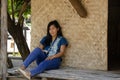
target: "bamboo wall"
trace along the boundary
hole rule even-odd
[[[63,62],[62,66],[77,67],[75,68],[86,69],[92,69],[103,70],[107,70],[107,28],[107,17],[108,9],[107,4],[108,6],[108,0],[81,0],[83,5],[84,5],[88,13],[88,16],[85,18],[80,17],[76,11],[71,4],[69,0],[32,0],[31,4],[32,8],[32,27],[31,38],[32,36],[31,45],[31,50],[32,50],[37,46],[39,45],[39,42],[42,37],[46,34],[46,28],[49,21],[56,19],[58,20],[62,27],[63,32],[64,36],[68,39],[69,43],[69,46],[66,52]]]

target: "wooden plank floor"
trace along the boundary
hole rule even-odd
[[[0,80],[2,80],[2,76],[0,72]]]
[[[29,80],[25,78],[21,76],[22,77],[10,76],[6,79],[9,80]],[[39,78],[33,78],[35,79],[31,79],[34,80],[42,80]]]
[[[51,78],[57,79],[55,78],[62,80],[60,79],[75,80],[120,80],[120,71],[103,71],[87,70],[82,70],[73,68],[65,67],[66,68],[62,68],[57,70],[53,70],[45,71],[45,72],[40,74],[35,77],[35,78],[39,78],[37,79],[40,80],[40,77]],[[20,60],[12,59],[12,60],[14,67],[15,68],[9,69],[8,70],[9,75],[8,78],[10,80],[25,80],[23,79],[27,80],[24,78],[18,73],[16,71],[21,64],[22,64],[22,60]],[[29,67],[34,67],[36,66],[32,66],[32,65]],[[35,65],[34,63],[33,65]]]
[[[43,77],[49,78],[60,79],[75,80],[120,80],[120,72],[119,71],[115,72],[117,71],[113,72],[115,71],[97,71],[93,70],[95,71],[91,70],[83,70],[72,68],[62,68],[57,70],[53,70],[45,71],[45,72],[38,75],[35,77],[40,77],[38,78]],[[13,72],[15,71],[13,70],[14,71],[10,73],[14,74],[12,73],[17,74]],[[9,73],[11,72],[9,71],[8,71]],[[18,75],[17,76],[18,78]]]

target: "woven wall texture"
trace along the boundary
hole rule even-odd
[[[81,0],[85,7],[88,13],[88,16],[85,18],[80,17],[69,1],[70,0],[32,0],[31,4],[32,8],[32,27],[31,38],[32,36],[31,45],[31,50],[32,50],[37,46],[39,45],[39,42],[41,39],[46,33],[47,24],[50,23],[48,22],[55,19],[58,20],[62,27],[62,29],[64,36],[68,39],[69,43],[69,45],[65,54],[63,61],[62,66],[76,67],[77,68],[84,69],[88,69],[107,70],[107,26],[108,0]]]

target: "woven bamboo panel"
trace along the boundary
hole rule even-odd
[[[77,67],[77,68],[86,69],[90,69],[107,70],[107,8],[108,10],[107,5],[108,1],[106,0],[81,0],[87,10],[88,14],[87,18],[81,18],[77,13],[69,1],[70,0],[32,0],[32,30],[31,34],[32,38],[31,46],[31,50],[40,44],[39,43],[39,42],[42,37],[46,34],[46,30],[48,22],[52,20],[57,19],[61,25],[64,36],[68,39],[69,43],[69,45],[64,57],[62,66]]]

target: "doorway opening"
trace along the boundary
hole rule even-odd
[[[120,0],[108,0],[108,68],[109,70],[113,70],[120,69]]]

